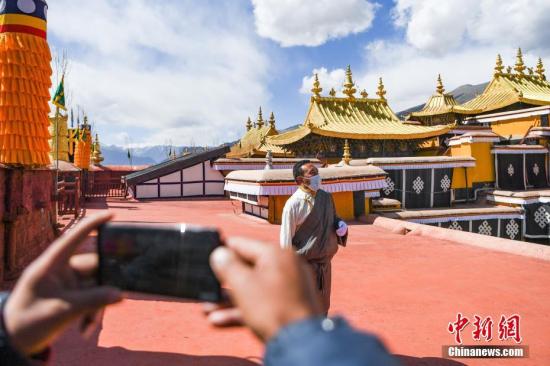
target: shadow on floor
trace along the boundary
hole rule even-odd
[[[140,366],[158,365],[167,366],[261,366],[263,361],[257,357],[248,357],[244,358],[231,356],[215,355],[200,356],[178,353],[130,350],[122,347],[104,347],[98,346],[102,325],[103,314],[98,314],[98,325],[87,340],[83,338],[78,329],[78,323],[71,326],[65,334],[53,345],[52,360],[51,364],[58,366],[71,366],[78,365],[83,366],[94,365]]]
[[[448,359],[435,357],[417,357],[401,355],[394,355],[402,364],[404,366],[467,366],[467,364],[460,362]]]
[[[86,357],[81,359],[78,363],[82,366],[87,365],[105,365],[128,366],[147,366],[151,365],[174,366],[257,366],[261,365],[261,361],[253,358],[253,360],[227,356],[196,356],[181,354],[161,352],[135,351],[119,347],[112,347],[110,348],[98,347],[94,350],[86,353]],[[55,364],[61,366],[75,365],[73,363],[62,360],[56,360]]]

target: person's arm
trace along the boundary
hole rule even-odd
[[[32,263],[25,269],[3,307],[3,329],[6,335],[4,340],[9,340],[9,348],[23,357],[31,357],[47,352],[49,345],[74,321],[84,317],[91,319],[94,313],[107,305],[119,302],[122,298],[121,292],[115,288],[95,285],[95,273],[98,263],[97,253],[73,255],[77,248],[92,231],[111,218],[111,214],[102,214],[84,220],[72,230],[55,241]],[[7,361],[10,354],[6,353],[0,356],[0,365],[18,365]]]
[[[390,355],[377,338],[371,335],[354,330],[344,319],[310,318],[289,325],[282,329],[267,345],[266,353],[264,361],[266,366],[347,366],[374,365],[395,366],[399,364],[394,357]]]
[[[335,366],[384,365],[393,366],[398,364],[374,336],[355,331],[341,319],[329,320],[323,318],[323,311],[314,283],[311,271],[293,250],[281,250],[274,245],[243,239],[229,240],[226,246],[215,249],[210,259],[212,268],[222,283],[231,289],[230,295],[232,303],[225,306],[211,304],[205,308],[209,320],[213,325],[222,326],[245,324],[267,345],[265,361],[266,366]]]
[[[292,248],[292,240],[296,231],[295,210],[291,202],[287,202],[283,210],[281,222],[280,237],[280,244],[281,248]]]

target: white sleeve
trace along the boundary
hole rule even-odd
[[[288,201],[283,210],[281,222],[280,241],[280,245],[283,249],[292,247],[292,240],[296,230],[295,213],[295,209],[291,203]]]

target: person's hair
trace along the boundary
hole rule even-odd
[[[293,169],[293,174],[295,181],[296,181],[298,177],[303,176],[304,172],[302,168],[305,164],[311,163],[311,161],[309,160],[301,160],[294,164]]]

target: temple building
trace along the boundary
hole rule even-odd
[[[524,64],[522,51],[518,48],[515,66],[504,67],[500,53],[497,57],[492,79],[482,93],[466,103],[458,105],[452,95],[445,94],[440,76],[438,80],[437,92],[429,98],[423,109],[417,112],[412,112],[406,119],[419,121],[426,125],[441,122],[447,123],[470,124],[476,124],[476,119],[471,117],[517,110],[540,106],[550,105],[550,85],[546,79],[544,66],[540,57],[535,68],[528,67]],[[516,127],[507,127],[493,131],[500,135],[510,135],[509,131],[517,132]],[[519,129],[525,133],[528,127]]]
[[[406,117],[406,120],[410,120],[419,121],[423,124],[429,126],[443,124],[453,124],[458,119],[457,115],[461,115],[461,111],[456,109],[458,104],[453,95],[445,92],[441,77],[441,75],[438,75],[436,93],[431,96],[423,107],[423,109],[417,112],[413,112]]]
[[[271,135],[266,139],[267,143],[279,147],[296,156],[325,158],[330,163],[339,161],[342,154],[345,140],[348,140],[355,157],[359,158],[374,157],[409,156],[424,150],[437,150],[439,145],[437,137],[449,132],[449,126],[444,125],[434,126],[424,126],[418,123],[402,122],[396,115],[389,106],[386,97],[386,91],[381,78],[379,82],[376,98],[369,98],[368,93],[364,90],[360,93],[360,97],[356,97],[356,90],[350,67],[348,66],[343,91],[344,97],[337,97],[334,88],[330,91],[329,96],[321,96],[322,89],[316,75],[310,105],[304,123],[296,129],[284,133]]]
[[[264,121],[261,106],[258,113],[257,121],[253,124],[250,117],[249,117],[246,124],[246,133],[239,141],[232,146],[230,151],[227,155],[228,158],[250,158],[265,157],[268,150],[276,157],[285,157],[290,155],[282,148],[268,143],[267,138],[278,135],[274,113],[272,112],[268,122]]]

